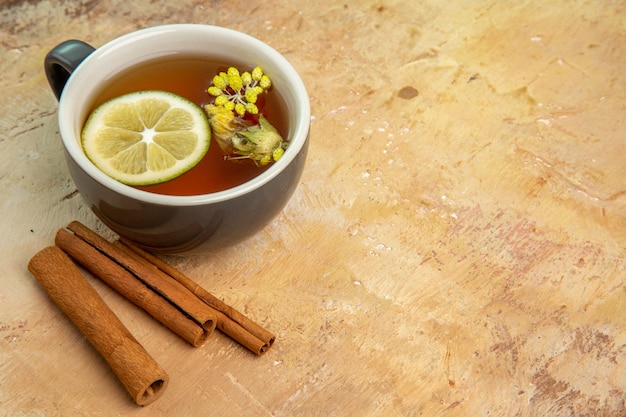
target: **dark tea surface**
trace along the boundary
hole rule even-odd
[[[177,94],[190,100],[201,107],[213,99],[207,92],[214,75],[223,70],[229,65],[198,58],[174,58],[169,57],[131,69],[110,82],[106,89],[94,103],[93,108],[111,99],[127,93],[145,90],[162,90]],[[148,186],[134,187],[139,189],[160,194],[179,195],[198,195],[221,191],[234,187],[250,180],[264,171],[267,167],[259,167],[249,160],[232,161],[226,159],[217,143],[212,139],[208,153],[198,165],[189,171],[173,180],[164,183]],[[265,116],[283,135],[286,131],[286,115],[283,102],[275,91],[270,91],[261,110]]]

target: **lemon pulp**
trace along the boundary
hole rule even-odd
[[[92,112],[84,126],[81,136],[83,150],[92,163],[107,175],[125,184],[132,185],[151,185],[171,180],[183,174],[198,164],[208,151],[211,135],[208,120],[203,110],[191,101],[172,93],[154,90],[129,93],[110,100],[99,106]]]

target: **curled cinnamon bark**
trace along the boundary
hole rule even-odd
[[[206,341],[214,327],[215,323],[203,326],[193,320],[134,276],[127,270],[109,258],[104,254],[74,234],[64,229],[59,229],[55,238],[55,244],[65,252],[79,264],[137,306],[143,309],[154,318],[195,347],[199,347]]]
[[[215,314],[214,310],[197,298],[192,292],[157,268],[144,262],[140,262],[125,251],[117,247],[93,231],[77,221],[74,221],[68,224],[67,228],[80,238],[108,257],[112,261],[125,269],[151,289],[198,323],[206,329],[211,330],[215,328]]]
[[[275,335],[246,316],[234,308],[228,305],[210,293],[180,271],[154,255],[138,247],[122,237],[112,243],[129,253],[134,253],[139,259],[154,266],[184,286],[206,304],[215,310],[218,329],[257,355],[261,355],[271,347],[275,340]]]
[[[67,227],[70,231],[62,229],[57,232],[56,244],[68,253],[80,264],[135,304],[141,307],[194,346],[199,346],[204,342],[215,327],[257,355],[261,355],[271,347],[275,339],[273,334],[238,311],[211,294],[175,268],[160,259],[122,238],[112,243],[77,221],[72,221]],[[194,328],[192,321],[199,325],[201,329]]]
[[[88,282],[68,256],[59,247],[51,246],[39,251],[29,262],[28,269],[59,308],[63,311],[107,362],[137,404],[144,406],[156,400],[168,385],[169,378],[166,373],[131,334]]]

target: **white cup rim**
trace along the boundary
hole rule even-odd
[[[215,203],[239,197],[259,188],[273,179],[295,159],[306,142],[310,126],[310,104],[305,86],[295,69],[280,53],[265,43],[249,35],[232,29],[216,26],[200,24],[169,24],[142,29],[116,38],[98,48],[83,61],[70,76],[59,101],[58,124],[63,143],[69,156],[86,174],[105,187],[119,194],[142,202],[168,206],[194,206]],[[283,156],[258,176],[240,185],[221,191],[207,194],[187,196],[164,195],[140,190],[121,183],[108,176],[98,169],[83,153],[79,138],[85,115],[78,114],[75,107],[78,99],[89,83],[93,84],[93,71],[99,71],[97,67],[102,67],[100,60],[110,60],[111,54],[128,47],[132,44],[150,42],[156,38],[162,39],[166,35],[171,38],[177,36],[210,40],[227,43],[224,49],[228,53],[228,45],[242,47],[243,45],[263,58],[266,63],[264,68],[275,81],[274,88],[282,88],[293,96],[295,109],[290,109],[290,118],[298,123],[290,123],[289,144]],[[273,74],[267,69],[268,65],[281,73]],[[210,146],[218,146],[214,143]]]

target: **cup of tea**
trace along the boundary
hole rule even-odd
[[[299,183],[307,155],[310,121],[310,105],[306,88],[293,66],[276,50],[252,36],[227,28],[197,24],[175,24],[147,28],[124,35],[96,48],[78,40],[69,40],[58,45],[46,55],[44,66],[49,83],[59,101],[58,124],[69,172],[83,200],[103,222],[115,232],[146,249],[166,253],[177,253],[201,249],[210,251],[240,242],[261,230],[284,208]],[[268,118],[281,133],[287,145],[281,157],[267,166],[261,167],[226,160],[217,145],[212,143],[204,159],[194,168],[176,179],[156,186],[138,187],[124,184],[103,173],[85,154],[81,142],[81,133],[87,119],[96,107],[111,98],[131,92],[145,90],[165,90],[184,97],[201,106],[210,99],[206,90],[217,70],[231,66],[243,69],[259,67],[271,77],[272,85],[264,105]]]

